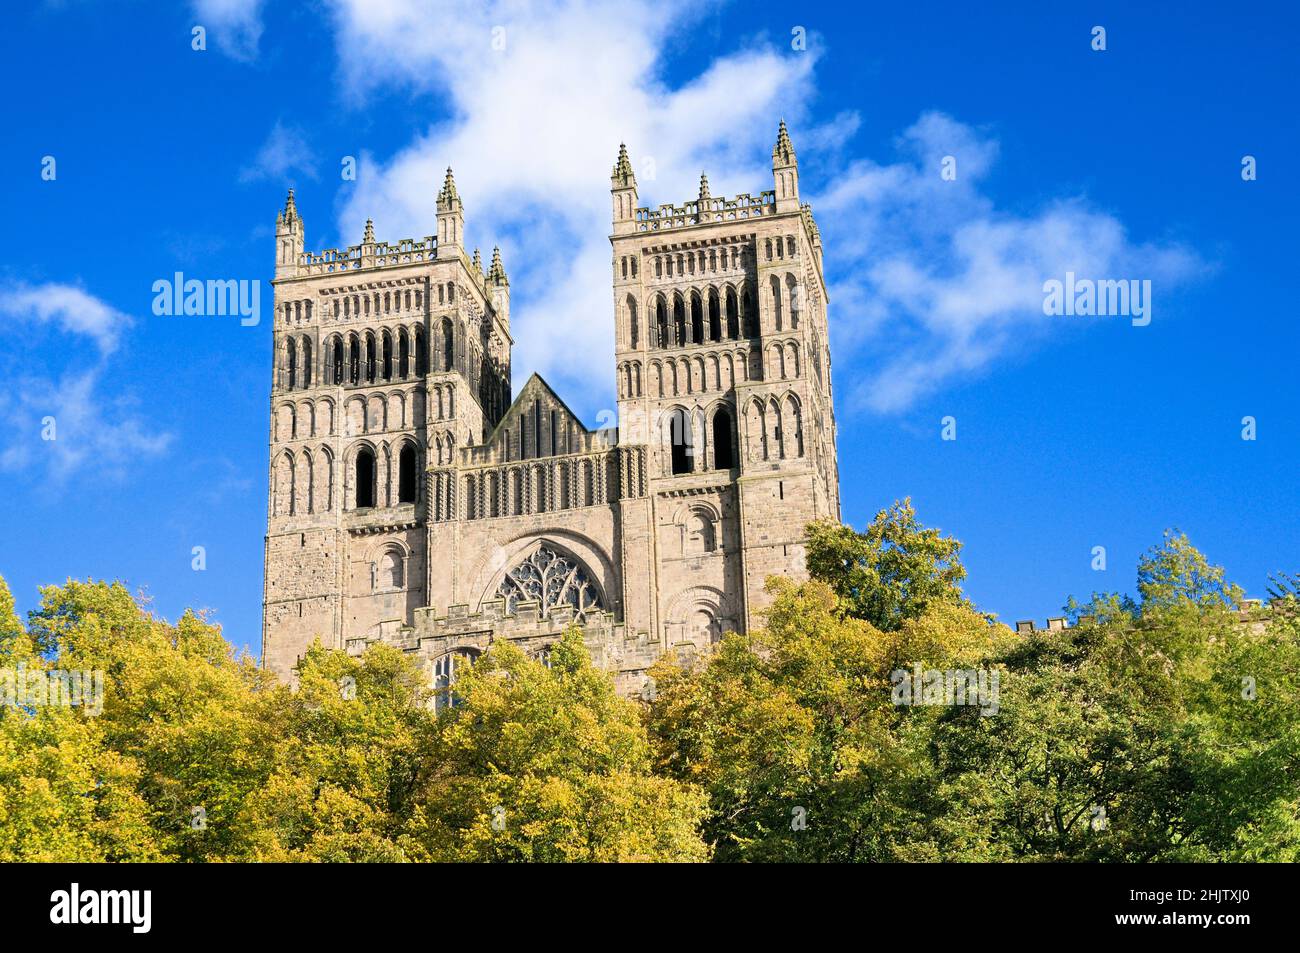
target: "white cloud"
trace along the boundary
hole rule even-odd
[[[356,188],[340,215],[340,232],[348,243],[359,240],[365,218],[373,218],[380,238],[424,236],[434,231],[435,198],[449,164],[466,207],[467,244],[481,246],[485,262],[498,241],[511,279],[515,383],[536,369],[587,414],[613,396],[609,177],[620,142],[626,141],[637,171],[642,205],[694,199],[701,171],[708,171],[714,196],[772,189],[770,156],[779,117],[800,117],[812,93],[813,57],[740,41],[686,82],[669,88],[658,71],[674,31],[689,29],[696,6],[680,3],[643,4],[551,3],[450,4],[433,16],[419,3],[338,0],[334,5],[339,60],[347,87],[364,91],[382,82],[445,97],[451,118],[432,128],[390,159],[364,155]],[[503,28],[504,50],[492,49],[496,27]]]
[[[116,348],[121,331],[133,322],[128,316],[75,286],[56,283],[48,283],[35,286],[20,284],[8,289],[0,289],[0,314],[17,321],[32,320],[42,323],[54,322],[67,331],[92,337],[105,355]]]
[[[262,13],[263,0],[192,0],[192,9],[197,25],[203,26],[222,52],[234,59],[247,62],[257,58],[259,40],[263,32]]]
[[[294,172],[314,181],[318,177],[314,155],[302,130],[294,126],[277,121],[259,151],[252,164],[241,170],[239,178],[242,183],[266,179],[281,181],[289,180]]]
[[[832,332],[839,362],[853,361],[866,342],[886,359],[848,390],[849,406],[887,413],[899,411],[949,383],[978,374],[1012,349],[1025,347],[1063,328],[1062,321],[1043,316],[1043,282],[1072,271],[1082,278],[1152,279],[1155,298],[1189,279],[1201,263],[1192,251],[1179,245],[1134,243],[1120,220],[1078,198],[1052,200],[1031,215],[1000,212],[980,187],[999,154],[996,140],[946,116],[928,112],[899,139],[902,161],[884,166],[868,161],[852,162],[826,193],[812,200],[821,225],[831,272]],[[956,157],[957,180],[945,181],[939,174],[944,156]]]
[[[678,36],[694,27],[702,7],[684,3],[449,3],[432,12],[413,0],[332,0],[341,86],[358,98],[386,86],[436,98],[447,117],[392,156],[362,155],[360,175],[338,218],[343,243],[359,241],[364,220],[373,217],[381,239],[432,234],[435,196],[451,164],[465,205],[468,246],[481,246],[485,260],[499,241],[511,279],[515,382],[536,369],[587,415],[613,394],[608,177],[620,141],[628,142],[644,206],[693,198],[701,171],[708,171],[714,196],[771,189],[770,152],[779,115],[787,119],[807,171],[802,184],[822,228],[832,292],[832,332],[847,411],[896,412],[947,384],[981,373],[1009,351],[1054,332],[1041,310],[1043,281],[1071,269],[1082,276],[1154,279],[1157,298],[1197,267],[1194,254],[1177,246],[1136,244],[1116,217],[1075,198],[1048,201],[1034,214],[998,210],[982,186],[999,153],[994,137],[938,113],[926,113],[898,139],[903,159],[890,165],[845,155],[844,145],[858,130],[860,115],[847,110],[818,125],[810,120],[817,57],[753,38],[732,38],[731,48],[680,83],[668,84],[661,69]],[[939,162],[948,154],[958,159],[958,181],[942,181]],[[864,368],[866,342],[884,362]]]
[[[106,395],[101,385],[102,368],[77,371],[68,370],[59,378],[29,377],[18,379],[0,394],[0,419],[7,442],[0,444],[0,470],[43,475],[45,483],[57,485],[82,468],[119,477],[138,457],[160,455],[170,444],[172,435],[157,431],[135,412],[134,400]]]
[[[165,451],[172,437],[154,429],[138,414],[134,400],[110,392],[103,384],[123,330],[133,323],[130,317],[79,287],[55,282],[38,285],[17,285],[0,291],[0,314],[17,321],[52,323],[64,332],[88,337],[97,344],[97,354],[84,364],[85,351],[64,347],[42,347],[38,360],[18,362],[12,346],[22,335],[10,335],[6,355],[14,367],[32,368],[27,374],[15,373],[0,392],[0,471],[21,472],[56,486],[77,470],[116,474],[140,455],[152,456]],[[35,370],[37,363],[63,366],[47,373]]]

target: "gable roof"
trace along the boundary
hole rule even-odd
[[[504,443],[506,434],[518,432],[525,415],[533,412],[534,408],[539,406],[547,412],[554,412],[559,415],[555,421],[557,429],[565,431],[572,430],[585,435],[590,433],[581,420],[554,391],[537,372],[533,372],[511,405],[486,440],[484,446],[498,448]]]

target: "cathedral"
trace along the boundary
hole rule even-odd
[[[540,376],[531,375],[512,400],[510,286],[499,250],[486,267],[465,242],[465,209],[450,168],[436,202],[436,236],[378,242],[368,221],[361,244],[316,253],[305,249],[305,226],[291,191],[276,224],[275,307],[262,664],[287,680],[312,641],[358,654],[374,642],[396,646],[420,659],[436,688],[450,685],[458,660],[472,659],[495,639],[510,639],[542,662],[565,628],[578,624],[593,658],[627,695],[642,692],[648,668],[662,655],[703,653],[725,633],[760,626],[769,576],[803,577],[805,525],[840,514],[822,243],[810,207],[800,202],[796,153],[783,121],[772,154],[773,189],[729,198],[713,197],[702,175],[698,196],[684,204],[642,208],[628,151],[621,147],[611,175],[611,271],[618,425],[589,430]]]

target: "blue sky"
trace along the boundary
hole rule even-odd
[[[822,5],[557,3],[429,6],[399,2],[297,4],[208,0],[190,5],[62,3],[13,10],[0,46],[6,101],[2,218],[12,234],[0,271],[6,385],[0,391],[0,568],[23,609],[36,604],[36,586],[70,577],[121,578],[150,594],[163,614],[210,606],[233,644],[259,649],[271,323],[245,328],[236,317],[155,317],[152,283],[173,276],[260,281],[269,308],[275,213],[294,184],[311,249],[358,242],[367,216],[382,240],[431,234],[442,168],[455,166],[470,245],[501,246],[512,285],[516,388],[536,369],[593,425],[613,401],[607,178],[620,141],[628,142],[646,205],[688,199],[706,170],[715,196],[771,188],[769,156],[778,118],[786,117],[825,244],[845,520],[859,526],[895,498],[911,495],[922,520],[964,540],[969,595],[1007,621],[1056,615],[1068,595],[1133,587],[1135,559],[1177,525],[1253,595],[1263,595],[1269,572],[1300,570],[1300,423],[1295,379],[1297,170],[1295,12],[1285,3],[1217,13],[1175,3]],[[1152,281],[1152,318],[1044,316],[1041,284],[1070,270],[1082,277]],[[1257,418],[1257,440],[1242,440],[1242,417]],[[1107,570],[1092,570],[1093,546],[1107,548]],[[1242,181],[1245,155],[1257,158],[1258,179]],[[957,440],[941,440],[943,417],[956,418]],[[207,570],[192,570],[192,547],[206,548]],[[205,26],[207,49],[191,49],[194,25]],[[1106,50],[1090,48],[1095,25],[1106,27]],[[359,163],[355,182],[339,175],[346,156]],[[939,175],[944,156],[956,158],[956,180]],[[46,416],[56,419],[56,440],[41,439]]]

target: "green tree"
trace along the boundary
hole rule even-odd
[[[103,711],[94,721],[109,748],[136,768],[136,790],[146,802],[157,845],[166,855],[186,861],[245,856],[252,842],[253,831],[240,821],[247,796],[264,784],[270,771],[278,722],[266,718],[259,695],[285,692],[249,658],[237,656],[218,628],[189,610],[173,625],[155,616],[120,583],[68,581],[64,586],[43,587],[41,606],[28,617],[30,638],[64,669],[103,671],[105,682]]]
[[[427,754],[432,772],[423,785],[405,844],[415,859],[477,861],[697,861],[707,859],[707,849],[695,830],[704,808],[704,796],[688,784],[652,775],[649,743],[636,704],[618,696],[608,675],[593,668],[579,632],[573,628],[551,652],[549,668],[529,658],[509,642],[497,642],[473,665],[462,668],[455,683],[455,703],[442,711]]]
[[[48,704],[48,678],[59,666],[42,656],[14,612],[14,600],[4,580],[0,578],[0,727],[0,862],[26,861],[65,862],[144,861],[161,859],[145,801],[138,793],[139,770],[135,762],[112,749],[102,725],[88,708]]]
[[[827,582],[838,598],[841,612],[866,621],[882,631],[896,631],[906,619],[919,617],[932,602],[961,602],[960,583],[967,574],[959,559],[961,543],[936,529],[920,526],[909,498],[878,512],[864,533],[845,525],[824,521],[809,525],[806,558],[807,568],[812,577]]]
[[[1136,612],[1111,611],[1069,629],[1034,633],[997,655],[993,662],[1005,668],[999,716],[985,719],[968,710],[952,709],[935,723],[932,740],[936,798],[924,849],[942,857],[964,860],[1099,860],[1118,861],[1295,860],[1300,842],[1300,714],[1293,702],[1300,688],[1300,635],[1294,614],[1274,613],[1249,621],[1233,610],[1239,591],[1180,535],[1168,534],[1138,565],[1141,602]]]
[[[728,634],[707,662],[686,670],[667,659],[652,670],[658,689],[648,717],[660,772],[706,787],[711,799],[703,833],[720,861],[864,861],[909,859],[902,846],[915,841],[927,807],[925,733],[907,725],[912,719],[928,720],[932,715],[896,706],[891,701],[891,677],[897,669],[965,667],[983,657],[1011,633],[958,602],[939,599],[889,633],[844,613],[830,585],[815,579],[800,586],[778,578],[767,584],[773,599],[763,627],[747,635]]]
[[[430,768],[424,752],[433,723],[425,680],[418,666],[396,648],[372,646],[361,659],[322,648],[318,640],[300,662],[298,690],[290,695],[277,693],[264,698],[263,716],[278,725],[270,778],[248,798],[245,818],[255,832],[252,856],[264,861],[400,861],[409,859],[401,844],[404,825],[410,820],[423,774]]]

